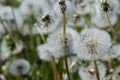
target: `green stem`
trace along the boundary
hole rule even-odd
[[[111,30],[115,33],[116,33],[112,26],[112,25],[107,12],[104,12],[105,16],[105,18]]]
[[[64,11],[63,16],[63,37],[65,41],[66,38],[66,15]]]
[[[0,14],[0,17],[1,23],[5,31],[5,33],[9,33],[9,32],[6,27]]]
[[[94,60],[94,65],[95,67],[97,80],[100,80],[99,72],[97,64],[97,62],[98,61]]]
[[[70,75],[68,67],[67,58],[65,54],[65,62],[66,70],[68,78],[68,80],[70,80]]]
[[[43,34],[40,34],[41,40],[42,38],[43,43],[45,43],[45,38]]]
[[[55,59],[52,55],[52,58],[51,62],[53,70],[54,80],[58,80],[58,75],[55,62]]]
[[[63,33],[64,43],[66,39],[66,14],[64,10],[63,15]],[[70,76],[68,66],[66,54],[64,57],[65,61],[65,65],[68,78],[68,80],[70,80]],[[64,52],[64,54],[65,54],[65,53]]]
[[[105,12],[105,16],[107,23],[108,23],[111,30],[115,35],[115,39],[114,40],[117,38],[118,34],[117,33],[113,28],[110,20],[107,12]]]
[[[17,35],[19,32],[19,31],[16,18],[15,13],[13,8],[11,8],[12,13],[15,23],[15,27],[17,31]]]
[[[60,64],[59,71],[59,80],[63,80],[63,75],[62,77],[63,71],[62,73],[63,67],[63,58],[64,57],[60,58],[59,63]]]

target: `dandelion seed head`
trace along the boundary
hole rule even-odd
[[[6,80],[5,76],[2,74],[0,74],[0,80]]]
[[[102,30],[100,30],[96,28],[87,28],[83,30],[80,34],[80,40],[77,41],[78,43],[74,45],[76,46],[74,50],[75,50],[75,53],[77,53],[78,58],[86,60],[89,60],[100,59],[103,55],[108,54],[109,49],[111,45],[111,40],[110,35],[106,32]]]
[[[14,60],[11,64],[9,70],[9,71],[13,76],[17,76],[24,75],[28,74],[30,69],[30,65],[28,61],[24,59],[16,59],[18,60]]]
[[[81,77],[82,80],[89,80],[87,79],[92,80],[96,80],[96,72],[95,67],[92,62],[89,66],[85,67],[86,66],[82,66],[79,68],[79,72],[78,72],[80,77]],[[105,71],[106,71],[105,67],[102,63],[98,63],[99,74],[101,75],[99,75],[102,80],[105,76]]]
[[[116,0],[112,1],[114,0],[107,0],[107,2],[105,1],[106,2],[102,1],[104,2],[98,2],[98,0],[94,3],[93,7],[94,5],[94,13],[92,15],[91,20],[93,24],[100,28],[105,28],[109,26],[107,22],[106,23],[105,14],[106,11],[108,15],[111,23],[113,25],[116,23],[117,19],[118,5],[118,1]]]
[[[46,61],[50,61],[52,57],[52,53],[49,51],[51,51],[50,48],[51,50],[50,46],[50,44],[49,46],[46,42],[46,44],[41,45],[37,47],[37,49],[38,55],[40,59]]]
[[[35,24],[32,29],[32,33],[35,34],[45,34],[53,32],[55,29],[56,31],[56,27],[57,29],[60,25],[61,20],[58,19],[54,16],[47,13],[45,13],[42,17],[41,21],[40,22]]]
[[[62,31],[63,32],[61,28],[57,30],[57,31],[50,35],[47,41],[49,45],[52,45],[54,56],[59,58],[64,55],[67,54],[67,55],[73,52],[74,43],[76,42],[75,38],[76,39],[80,38],[78,37],[78,33],[72,29],[71,28],[67,28],[66,31],[67,31],[66,34],[66,40],[64,41],[63,35]]]

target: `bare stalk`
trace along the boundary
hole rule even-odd
[[[104,12],[105,16],[105,18],[111,30],[115,33],[116,33],[112,26],[112,25],[107,12]]]
[[[59,63],[60,64],[59,71],[59,80],[63,80],[63,75],[62,77],[63,72],[62,74],[63,64],[63,58],[64,57],[60,58]]]
[[[8,31],[5,25],[1,16],[0,14],[0,17],[1,23],[6,33],[8,33]]]
[[[97,80],[100,80],[99,72],[97,64],[97,61],[96,60],[92,61],[94,62],[95,70],[96,70],[96,74]]]
[[[17,31],[18,34],[19,31],[18,26],[16,18],[15,13],[13,8],[11,8],[12,13],[15,23],[15,27]]]
[[[58,80],[58,75],[55,62],[55,59],[52,55],[52,58],[51,62],[53,70],[54,80]]]

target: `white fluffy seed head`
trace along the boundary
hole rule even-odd
[[[86,67],[87,66],[82,66],[79,68],[79,72],[78,72],[81,79],[84,80],[96,80],[97,79],[96,76],[96,72],[95,67],[93,63],[90,64],[90,65]],[[101,80],[105,77],[106,71],[106,70],[105,66],[101,63],[96,64],[98,65],[99,75],[100,73],[99,77],[100,75],[100,80]]]
[[[116,0],[112,1],[114,0],[101,0],[99,3],[98,0],[96,0],[94,6],[93,4],[94,8],[94,12],[91,18],[92,23],[98,27],[101,28],[105,28],[109,25],[106,20],[104,10],[103,12],[103,7],[104,5],[102,4],[106,2],[108,4],[107,9],[108,7],[108,11],[107,12],[112,25],[114,25],[116,23],[117,19],[118,5],[118,1]]]
[[[101,58],[103,59],[101,60],[110,60],[112,58],[116,58],[120,59],[118,58],[120,55],[120,45],[118,44],[114,44],[110,47],[109,54],[107,54]]]
[[[7,59],[10,55],[15,54],[16,54],[20,53],[23,49],[23,47],[24,47],[22,42],[20,41],[15,41],[15,46],[13,50],[11,50],[7,44],[6,40],[4,38],[1,43],[1,47],[0,60],[4,60],[3,61]],[[13,47],[12,45],[11,47]]]
[[[60,58],[62,56],[66,54],[69,55],[70,53],[74,53],[73,52],[74,43],[76,43],[76,39],[80,38],[79,37],[78,33],[74,30],[70,28],[67,28],[66,31],[66,35],[67,39],[65,40],[66,42],[66,44],[65,44],[63,36],[63,31],[61,27],[60,29],[59,29],[49,36],[47,41],[50,46],[52,46],[51,49],[52,52],[54,57],[56,58]]]
[[[28,74],[30,69],[30,65],[28,61],[24,59],[17,59],[13,61],[10,65],[9,71],[13,76],[17,76],[24,75]]]
[[[88,60],[100,59],[100,58],[106,54],[108,54],[109,49],[111,45],[111,40],[110,35],[106,32],[102,30],[95,28],[87,28],[83,30],[80,34],[80,40],[77,41],[77,44],[74,45],[76,46],[74,50],[76,50],[73,52],[77,53],[77,57],[81,59]]]
[[[35,34],[40,34],[38,33],[43,34],[50,33],[54,31],[55,29],[56,31],[56,27],[57,29],[60,25],[61,20],[57,18],[53,15],[46,13],[42,16],[42,19],[38,22],[40,23],[36,23],[32,28],[32,33]]]
[[[6,80],[5,76],[3,75],[5,74],[0,74],[0,80]]]
[[[49,44],[46,43],[46,44],[41,45],[37,47],[38,55],[40,59],[46,61],[50,61],[52,57],[52,53],[50,52],[51,46],[50,48]]]

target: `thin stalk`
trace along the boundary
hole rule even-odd
[[[97,62],[98,61],[94,60],[94,64],[96,72],[96,76],[97,80],[100,80],[99,72],[97,64]]]
[[[51,62],[53,70],[54,80],[58,80],[58,75],[55,62],[55,59],[52,55],[52,58]]]
[[[117,37],[119,35],[117,33],[113,28],[110,20],[107,12],[105,12],[105,16],[107,23],[108,23],[111,30],[115,35],[114,41]]]
[[[104,12],[105,16],[105,18],[111,30],[115,33],[116,33],[112,26],[112,25],[107,12]]]
[[[45,43],[45,39],[43,34],[40,34],[40,36],[43,42]]]
[[[67,13],[63,12],[63,35],[64,41],[65,43],[66,35],[66,14]],[[70,76],[68,66],[66,54],[64,57],[65,61],[65,65],[68,78],[68,80],[70,80]]]
[[[40,33],[40,36],[43,42],[45,43],[45,39],[44,35]],[[38,24],[37,24],[39,29],[40,29],[40,25]]]
[[[110,58],[110,68],[115,69],[115,66],[113,58]]]
[[[70,75],[68,67],[67,58],[65,54],[65,62],[66,70],[68,78],[68,80],[70,80]]]
[[[16,18],[15,13],[13,8],[11,8],[12,13],[15,23],[15,27],[17,31],[18,34],[19,31]]]
[[[1,14],[0,17],[1,23],[6,33],[9,33],[2,19]]]
[[[63,16],[63,37],[65,41],[66,38],[66,15],[64,11]]]
[[[60,64],[59,71],[59,80],[63,80],[63,75],[62,77],[63,71],[62,73],[63,67],[63,58],[64,57],[60,58],[59,63]]]
[[[2,62],[0,60],[0,75],[2,72]]]

